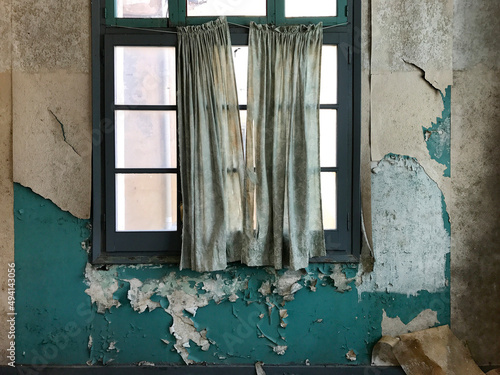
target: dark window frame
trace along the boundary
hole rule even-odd
[[[180,219],[177,232],[114,232],[114,204],[115,200],[114,173],[114,109],[137,109],[149,106],[114,106],[113,47],[130,45],[151,46],[163,45],[175,46],[177,38],[172,27],[166,27],[166,19],[115,19],[106,8],[115,0],[97,0],[92,2],[92,69],[93,143],[93,223],[92,262],[96,264],[178,263],[180,259],[180,247],[182,224]],[[337,104],[321,104],[319,109],[337,109],[337,168],[322,168],[323,172],[337,172],[337,231],[324,231],[328,256],[311,258],[311,262],[359,262],[361,235],[360,168],[360,73],[361,69],[359,37],[361,10],[361,0],[338,0],[340,4],[345,3],[345,19],[341,13],[342,5],[338,6],[339,17],[335,20],[316,18],[293,18],[280,22],[284,24],[317,22],[321,21],[330,26],[324,29],[324,44],[336,44],[338,57],[338,87]],[[284,8],[284,0],[276,0],[272,13],[265,20],[246,17],[228,17],[229,22],[247,25],[252,21],[272,23]],[[230,25],[233,46],[248,44],[248,29]],[[180,17],[173,22],[169,20],[169,26],[183,22],[189,24],[206,22],[215,17],[195,17],[191,20]],[[183,0],[175,0],[175,7],[169,11],[179,12]],[[161,110],[171,106],[151,106]],[[178,178],[178,196],[180,199],[180,178]],[[246,105],[240,105],[240,109],[246,109]],[[268,13],[271,8],[268,0]]]

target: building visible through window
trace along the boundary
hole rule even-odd
[[[245,140],[247,100],[248,26],[251,22],[281,25],[323,23],[323,36],[320,107],[320,150],[323,222],[328,257],[320,260],[356,261],[360,244],[359,159],[359,56],[353,53],[355,44],[354,27],[359,21],[359,0],[311,0],[307,2],[294,0],[242,1],[210,0],[101,0],[93,3],[93,56],[94,134],[99,134],[99,142],[94,142],[93,175],[94,202],[93,207],[94,233],[93,261],[97,263],[123,262],[128,263],[175,261],[179,256],[183,218],[178,159],[176,60],[176,26],[200,24],[226,15],[230,26],[242,135]]]

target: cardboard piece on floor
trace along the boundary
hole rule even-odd
[[[371,366],[399,366],[399,363],[393,353],[393,347],[400,341],[399,338],[390,336],[382,336],[382,338],[377,342],[372,351],[372,357]]]
[[[399,336],[399,341],[394,345],[393,350],[394,355],[407,375],[484,375],[484,373],[473,360],[468,349],[451,331],[447,325],[406,334]]]
[[[490,371],[485,374],[487,375],[500,375],[500,368],[492,370],[490,370]]]

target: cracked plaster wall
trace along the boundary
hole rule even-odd
[[[345,355],[352,349],[359,363],[369,363],[370,348],[382,334],[384,314],[396,320],[386,320],[385,328],[409,323],[429,309],[441,324],[449,323],[448,265],[444,260],[449,250],[449,241],[441,201],[449,180],[444,174],[446,166],[434,160],[424,139],[424,128],[431,128],[446,108],[442,95],[450,84],[451,36],[450,2],[427,1],[419,10],[410,1],[400,1],[398,6],[381,0],[372,0],[372,13],[364,6],[362,43],[362,173],[365,220],[369,232],[373,218],[373,232],[394,231],[395,225],[380,220],[389,204],[398,203],[397,209],[403,216],[400,223],[409,236],[393,237],[406,240],[427,233],[415,250],[431,243],[430,259],[439,261],[428,270],[429,284],[414,284],[430,260],[409,262],[411,274],[403,277],[408,268],[393,269],[390,263],[383,262],[383,253],[393,260],[407,248],[402,242],[374,239],[373,249],[379,262],[372,274],[363,276],[356,265],[331,266],[327,265],[312,266],[301,275],[273,274],[261,269],[234,268],[222,273],[196,274],[188,272],[177,273],[173,267],[113,267],[107,270],[85,269],[87,254],[79,245],[88,238],[87,222],[73,217],[20,185],[15,186],[16,254],[19,270],[19,338],[18,363],[96,364],[103,363],[205,361],[219,363],[250,363],[258,359],[270,363],[303,362],[308,359],[313,363],[351,363]],[[43,10],[35,1],[16,0],[14,8],[14,102],[15,144],[45,153],[38,144],[50,144],[61,153],[37,166],[14,149],[16,179],[79,217],[87,217],[86,204],[89,192],[81,182],[90,172],[89,160],[79,160],[73,149],[86,157],[90,144],[90,97],[88,35],[90,24],[88,2],[44,2]],[[370,141],[372,159],[381,160],[388,152],[417,157],[415,170],[382,164],[380,173],[370,175]],[[412,192],[420,193],[434,203],[430,206],[424,200],[414,202],[429,220],[405,220],[409,200],[396,202],[403,193],[411,196]],[[79,182],[78,189],[68,194],[69,184],[54,184],[52,179],[62,175],[65,181]],[[61,14],[77,14],[79,22],[70,24]],[[65,125],[68,145],[64,141],[59,124],[50,111]],[[389,282],[393,274],[400,275],[401,286]],[[24,106],[23,97],[32,105]],[[387,183],[382,176],[392,176]],[[375,285],[372,279],[384,281]],[[47,35],[39,41],[37,35]]]
[[[14,181],[30,188],[35,192],[51,200],[64,210],[80,218],[90,218],[91,182],[91,149],[90,46],[90,1],[84,0],[67,1],[47,0],[43,1],[27,0],[12,0],[12,6],[13,124],[13,152],[14,156],[13,175]]]

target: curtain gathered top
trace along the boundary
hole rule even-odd
[[[181,267],[201,271],[224,270],[228,262],[241,261],[250,266],[272,266],[278,269],[285,267],[296,269],[306,267],[311,256],[325,256],[325,250],[321,206],[319,147],[319,100],[322,36],[322,25],[276,27],[251,23],[249,36],[248,107],[246,130],[246,153],[244,157],[229,28],[224,18],[199,26],[179,27],[177,56],[180,168],[183,203],[183,227]]]

